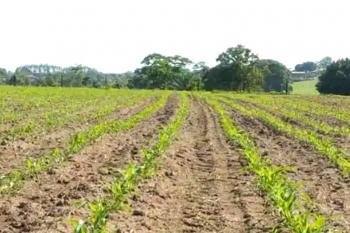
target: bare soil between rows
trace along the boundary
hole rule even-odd
[[[165,107],[157,112],[150,118],[140,123],[134,128],[124,133],[113,134],[104,136],[94,144],[84,149],[61,167],[53,169],[47,173],[41,175],[36,180],[28,181],[25,185],[19,192],[12,196],[3,196],[0,202],[0,233],[41,232],[41,233],[54,232],[72,232],[69,219],[86,218],[86,209],[81,207],[88,199],[93,200],[101,194],[114,177],[119,175],[119,170],[131,161],[140,159],[139,151],[154,141],[158,130],[167,123],[177,108],[178,100],[177,96],[170,96],[168,101]]]
[[[231,110],[232,118],[237,122],[239,126],[251,135],[260,151],[260,153],[274,165],[283,166],[291,166],[295,172],[289,172],[289,177],[297,182],[302,182],[304,191],[308,194],[317,205],[321,213],[329,217],[330,221],[330,225],[344,230],[344,232],[350,232],[350,180],[343,177],[337,167],[336,167],[322,155],[318,154],[309,144],[302,143],[290,138],[274,129],[267,124],[257,119],[245,116],[236,111]]]
[[[98,122],[94,120],[83,124],[73,124],[66,126],[61,127],[54,132],[47,134],[41,134],[36,136],[28,141],[28,140],[24,138],[15,141],[9,144],[4,146],[0,146],[0,174],[5,174],[12,169],[19,165],[24,161],[29,158],[36,158],[46,153],[50,153],[53,149],[57,148],[62,149],[67,148],[71,136],[77,133],[85,130]],[[124,119],[140,111],[148,105],[152,103],[155,100],[152,98],[139,103],[129,107],[118,109],[112,113],[107,117],[109,120],[116,119]]]
[[[332,140],[333,144],[337,147],[343,150],[348,159],[350,159],[350,136],[340,135],[338,135],[334,133],[330,133],[328,134],[324,132],[318,130],[311,126],[306,123],[300,121],[296,121],[276,112],[268,110],[267,108],[261,105],[242,100],[238,100],[236,101],[244,106],[248,106],[251,108],[256,108],[263,111],[273,115],[274,116],[292,125],[293,127],[303,129],[308,129],[312,131],[315,131],[321,138],[328,139]],[[337,125],[340,126],[347,126],[343,124],[341,125]],[[317,119],[320,120],[322,119]]]
[[[272,228],[277,225],[279,221],[255,188],[254,177],[241,166],[247,164],[240,156],[237,150],[227,143],[223,132],[218,123],[217,117],[207,105],[194,98],[191,100],[190,113],[186,123],[178,137],[165,154],[161,161],[158,175],[139,186],[139,192],[131,199],[130,204],[132,211],[128,212],[116,213],[111,216],[110,226],[113,232],[133,232],[137,233],[146,232],[187,232],[207,233],[212,232],[225,232],[229,233],[248,232],[254,233],[271,232]]]

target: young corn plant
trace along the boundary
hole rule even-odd
[[[258,109],[248,109],[240,104],[233,101],[228,100],[224,98],[220,98],[220,101],[238,111],[244,115],[254,117],[260,119],[279,131],[288,135],[300,141],[306,142],[313,146],[315,150],[319,152],[327,158],[336,165],[338,166],[344,176],[350,176],[350,162],[347,158],[345,152],[335,146],[330,139],[321,137],[316,133],[312,131],[305,129],[294,127],[289,123],[277,118],[269,113]]]
[[[259,188],[265,192],[267,198],[277,210],[280,215],[284,220],[284,224],[295,233],[319,233],[326,232],[326,217],[314,211],[302,202],[300,197],[307,194],[302,193],[297,184],[290,180],[284,171],[291,169],[288,167],[276,167],[271,165],[261,157],[258,150],[255,146],[249,135],[236,126],[235,122],[231,119],[229,115],[219,103],[218,101],[203,94],[202,98],[215,110],[219,117],[220,123],[228,139],[238,144],[243,150],[242,154],[247,160],[249,169],[256,175],[259,182]]]
[[[350,136],[350,127],[346,126],[329,125],[329,124],[319,119],[315,119],[306,112],[286,107],[285,105],[276,103],[274,97],[264,98],[250,98],[246,96],[242,95],[234,96],[234,99],[243,100],[243,101],[255,104],[262,106],[270,112],[283,117],[284,119],[293,120],[298,122],[302,122],[316,130],[328,134]],[[220,95],[227,98],[232,99],[232,96]]]
[[[109,187],[107,195],[103,196],[97,198],[97,201],[92,203],[93,207],[97,205],[97,203],[101,205],[98,210],[89,208],[89,216],[86,221],[80,220],[81,221],[74,220],[72,223],[74,229],[74,233],[102,233],[106,232],[107,227],[108,213],[115,212],[125,209],[127,200],[130,194],[131,193],[136,190],[138,184],[145,178],[155,174],[157,159],[165,150],[170,144],[177,132],[183,124],[188,110],[188,98],[186,94],[182,93],[181,96],[180,106],[175,116],[166,127],[163,128],[159,133],[159,140],[149,148],[142,151],[144,160],[140,164],[130,163],[122,173],[121,177],[115,179]]]
[[[114,133],[128,130],[132,128],[141,121],[146,119],[161,108],[165,106],[169,95],[169,93],[165,93],[155,102],[126,120],[112,120],[107,122],[103,122],[94,126],[88,130],[74,135],[70,141],[69,146],[66,150],[62,151],[59,149],[54,149],[51,153],[43,155],[37,159],[28,159],[18,168],[0,177],[0,193],[8,192],[20,187],[24,180],[35,176],[65,161],[69,158],[83,149],[86,145],[91,144],[98,138],[105,134]]]

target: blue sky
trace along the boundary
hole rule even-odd
[[[250,48],[262,58],[272,58],[292,67],[297,63],[309,60],[316,61],[328,55],[336,59],[350,56],[350,36],[348,28],[350,3],[345,0],[263,0],[137,0],[1,0],[0,27],[1,31],[0,44],[0,66],[12,70],[21,65],[28,64],[53,64],[63,66],[81,64],[93,67],[104,72],[122,72],[135,69],[146,54],[157,52],[167,55],[179,54],[196,61],[204,61],[211,65],[216,65],[215,60],[218,54],[230,47],[240,44]]]

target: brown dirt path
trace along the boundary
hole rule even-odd
[[[72,218],[76,219],[82,217],[85,213],[84,209],[76,205],[79,202],[84,203],[85,200],[90,199],[94,200],[119,172],[117,171],[122,168],[132,160],[141,158],[138,153],[140,149],[148,145],[153,141],[157,131],[170,119],[177,107],[178,99],[176,96],[171,96],[164,109],[159,111],[149,119],[140,123],[133,129],[127,132],[111,135],[106,135],[94,144],[86,148],[61,167],[52,170],[47,173],[42,175],[36,180],[28,182],[25,185],[15,196],[4,196],[0,201],[0,233],[41,232],[41,233],[56,232],[72,232],[68,219]]]
[[[288,175],[296,181],[301,181],[304,185],[305,192],[309,194],[310,196],[319,206],[321,213],[331,217],[332,222],[331,225],[343,228],[346,232],[350,232],[350,180],[343,177],[334,165],[321,155],[317,154],[310,145],[296,141],[287,137],[281,133],[271,128],[266,124],[254,118],[244,116],[236,111],[231,111],[234,119],[239,123],[240,127],[250,133],[254,139],[257,147],[263,155],[275,165],[290,165],[296,170]]]
[[[51,150],[55,148],[66,148],[69,142],[71,136],[78,132],[82,131],[93,125],[97,123],[96,121],[91,121],[84,124],[72,124],[68,126],[64,126],[49,134],[42,134],[32,138],[28,142],[25,138],[17,140],[7,145],[0,146],[0,174],[5,174],[9,171],[15,167],[19,165],[26,159],[31,158],[35,158],[44,154],[45,153],[50,153]],[[118,109],[106,117],[109,119],[124,119],[128,117],[141,110],[154,101],[154,97],[146,100],[132,106],[124,108]]]
[[[198,232],[202,233],[217,232],[225,232],[229,233],[240,232],[269,232],[277,223],[277,219],[265,205],[264,199],[260,197],[255,189],[255,185],[251,183],[254,178],[247,172],[242,170],[241,164],[245,164],[236,151],[232,150],[226,142],[225,137],[218,123],[215,115],[207,106],[196,99],[192,99],[189,118],[177,140],[171,145],[162,162],[157,176],[140,186],[138,194],[133,197],[130,203],[133,211],[124,213],[118,213],[111,216],[111,227],[117,232],[133,232],[137,233],[146,232],[155,232],[159,233],[172,232]]]

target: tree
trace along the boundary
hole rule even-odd
[[[47,74],[45,79],[43,85],[48,86],[59,86],[60,84],[60,75],[57,73],[50,74],[52,73],[48,74]]]
[[[233,47],[229,48],[218,56],[217,60],[220,64],[219,65],[232,72],[231,79],[229,83],[229,90],[236,90],[249,91],[260,88],[262,81],[262,73],[256,65],[258,60],[258,56],[252,53],[251,50],[241,45],[236,46],[238,47]]]
[[[259,60],[257,65],[259,66],[263,73],[263,90],[269,92],[273,91],[280,92],[286,91],[286,84],[287,86],[287,90],[291,90],[291,86],[289,84],[290,72],[287,67],[286,67],[281,63],[277,61],[266,59],[262,60]]]
[[[0,84],[3,84],[7,82],[9,78],[8,74],[6,70],[7,69],[4,69],[0,68]]]
[[[89,76],[87,75],[83,77],[82,81],[82,85],[85,86],[91,87],[93,82],[93,79]]]
[[[225,91],[233,90],[237,90],[239,85],[237,79],[232,78],[235,74],[234,68],[232,66],[228,65],[218,65],[210,69],[206,73],[203,78],[203,85],[205,90],[227,90]]]
[[[209,67],[205,62],[199,62],[194,64],[192,69],[193,71],[193,73],[195,73],[201,76],[202,77],[208,72],[210,68]]]
[[[32,81],[36,81],[34,79],[34,77],[29,69],[25,67],[19,67],[21,68],[17,68],[14,74],[11,78],[11,81],[10,81],[12,85],[23,85],[28,86],[26,85],[31,85]]]
[[[8,82],[10,85],[16,86],[17,84],[17,79],[16,74],[15,74],[11,75],[11,76]]]
[[[120,75],[114,74],[105,74],[94,69],[89,67],[79,65],[79,66],[64,68],[57,66],[50,65],[44,64],[38,65],[25,65],[17,68],[15,73],[7,73],[6,75],[6,70],[0,69],[0,83],[8,83],[6,84],[45,86],[70,86],[81,87],[79,86],[96,87],[109,86],[113,84],[116,80],[120,78]],[[126,86],[127,81],[123,81],[121,86]],[[3,78],[4,74],[8,77]]]
[[[72,74],[71,78],[72,78],[71,82],[71,86],[76,87],[81,87],[83,85],[83,81],[85,76],[84,68],[80,65],[73,67],[71,67],[71,74]]]
[[[297,64],[295,67],[295,71],[304,72],[311,72],[316,70],[317,68],[317,64],[315,62],[307,61],[309,62],[305,62],[301,64]]]
[[[135,71],[135,76],[129,81],[128,86],[131,88],[162,89],[168,89],[187,90],[191,76],[191,73],[187,66],[193,63],[187,58],[178,55],[172,56],[165,56],[157,53],[153,53],[145,57],[142,62],[143,67]]]
[[[350,60],[348,59],[342,59],[329,65],[324,73],[319,77],[319,81],[316,86],[318,91],[323,94],[333,94],[346,95],[350,95]]]
[[[199,63],[195,63],[192,68],[192,76],[190,81],[188,85],[188,89],[191,90],[199,90],[203,89],[203,79],[210,69],[209,66],[207,66],[205,62],[197,62]]]
[[[318,62],[318,64],[317,64],[319,69],[322,70],[326,70],[327,67],[332,64],[332,58],[328,56],[326,57],[325,57]]]
[[[167,57],[160,54],[155,53],[149,55],[144,58],[141,64],[145,65],[135,73],[138,74],[140,78],[144,78],[146,82],[144,83],[146,84],[145,88],[153,89],[156,88],[162,89],[166,89],[168,88],[169,80],[167,79],[170,79],[172,74],[171,69],[170,59]]]

